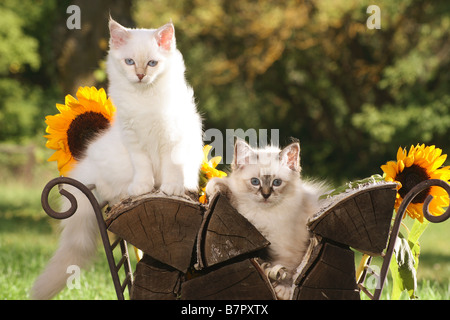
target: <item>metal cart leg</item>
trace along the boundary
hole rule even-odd
[[[62,188],[63,184],[71,185],[81,191],[89,200],[94,210],[108,263],[117,297],[119,300],[123,300],[125,288],[128,287],[129,293],[133,284],[133,277],[126,241],[119,238],[111,245],[102,212],[102,208],[89,187],[74,179],[66,177],[59,177],[52,180],[44,187],[41,198],[42,207],[47,214],[53,218],[58,219],[65,219],[75,214],[77,207],[77,202],[73,194]],[[71,207],[65,212],[55,212],[50,206],[48,200],[50,191],[57,185],[59,186],[59,193],[70,201]],[[122,255],[117,265],[115,262],[113,251],[119,243]],[[121,285],[118,272],[123,265],[125,272],[125,278]]]

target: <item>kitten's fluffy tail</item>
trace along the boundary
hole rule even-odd
[[[78,204],[78,208],[74,215],[60,223],[63,228],[61,235],[59,247],[42,274],[38,277],[31,290],[31,299],[50,299],[62,290],[66,285],[68,278],[74,272],[67,268],[71,266],[85,267],[97,251],[97,240],[98,228],[94,211],[88,199],[79,190],[66,189],[76,197]],[[63,205],[62,212],[68,209],[70,205],[69,201],[64,201]]]

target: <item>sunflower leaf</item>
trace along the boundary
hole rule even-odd
[[[418,245],[418,242],[420,237],[429,225],[429,221],[428,220],[424,220],[424,222],[422,223],[417,220],[415,220],[413,225],[411,229],[408,237],[408,241],[414,243]]]
[[[417,287],[417,268],[418,262],[415,255],[416,253],[418,257],[418,250],[419,246],[415,244],[413,246],[413,250],[410,246],[410,242],[399,233],[394,249],[393,256],[390,265],[391,274],[393,279],[392,299],[396,300],[400,298],[401,293],[406,289],[411,299],[417,298],[415,294]]]
[[[415,269],[417,270],[419,262],[420,249],[420,245],[419,240],[420,237],[426,229],[429,223],[429,221],[425,219],[423,223],[419,222],[421,221],[415,220],[408,237],[408,243],[411,249],[411,253],[413,254],[415,262]]]

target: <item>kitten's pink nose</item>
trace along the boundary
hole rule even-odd
[[[145,76],[145,74],[137,74],[137,77],[140,79],[138,80],[142,80]]]

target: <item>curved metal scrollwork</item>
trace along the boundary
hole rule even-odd
[[[41,203],[44,210],[49,216],[53,218],[62,220],[71,217],[75,213],[78,207],[77,201],[74,195],[68,191],[62,188],[64,184],[73,186],[85,194],[91,203],[92,206],[96,212],[97,217],[98,216],[97,211],[101,211],[101,209],[95,197],[91,191],[87,186],[80,182],[74,179],[66,177],[57,177],[48,182],[44,188],[41,197]],[[58,185],[59,189],[59,193],[63,196],[68,199],[71,205],[69,209],[63,212],[56,211],[50,206],[49,201],[49,195],[52,189]]]
[[[429,221],[433,223],[439,223],[444,221],[450,218],[450,205],[443,214],[437,216],[429,213],[429,205],[433,198],[430,194],[426,199],[423,206],[423,213],[425,218]],[[432,181],[432,186],[438,186],[444,189],[450,197],[450,185],[446,182],[442,180],[436,179],[432,179],[434,180],[429,180],[427,181]]]
[[[438,179],[429,179],[431,180],[426,180],[420,183],[410,190],[403,200],[398,210],[398,215],[403,216],[406,209],[413,199],[421,193],[431,187],[435,186],[443,188],[447,193],[450,198],[450,185],[446,182],[442,180]],[[444,213],[440,215],[433,215],[429,210],[429,205],[433,199],[433,195],[428,195],[424,202],[423,207],[423,214],[425,218],[429,221],[434,223],[438,223],[442,222],[446,220],[450,217],[450,207],[448,207]]]

